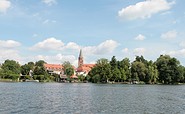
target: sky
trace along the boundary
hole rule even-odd
[[[112,56],[116,56],[117,60],[121,60],[127,56],[132,62],[137,55],[143,55],[145,59],[154,61],[162,54],[166,54],[176,58],[180,61],[182,65],[185,65],[185,6],[184,8],[185,0],[0,0],[0,63],[3,63],[7,59],[12,59],[18,61],[21,65],[31,61],[45,60],[48,63],[61,64],[65,61],[69,61],[76,66],[78,61],[77,61],[80,49],[82,49],[85,63],[94,63],[101,58],[106,58],[110,60]]]

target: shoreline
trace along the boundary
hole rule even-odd
[[[113,82],[103,83],[99,83],[85,82],[63,82],[49,81],[41,81],[37,82],[34,80],[32,80],[27,82],[30,83],[28,82],[42,83],[72,83],[70,84],[75,83],[85,83],[100,84],[116,84],[131,85],[185,85],[185,83],[170,84],[164,84],[160,83],[152,84],[139,83],[135,84],[128,82]],[[11,83],[15,83],[24,82],[22,81],[15,81],[11,79],[0,79],[0,82],[10,83],[13,82]]]

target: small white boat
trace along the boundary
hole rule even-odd
[[[25,80],[25,82],[39,82],[39,80]]]

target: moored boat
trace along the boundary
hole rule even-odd
[[[25,80],[25,82],[39,82],[39,80]]]

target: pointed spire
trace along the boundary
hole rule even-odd
[[[82,49],[80,49],[80,53],[79,56],[80,58],[83,57],[82,53]]]
[[[78,67],[82,66],[83,64],[83,60],[82,49],[80,49],[80,51],[78,61]]]

